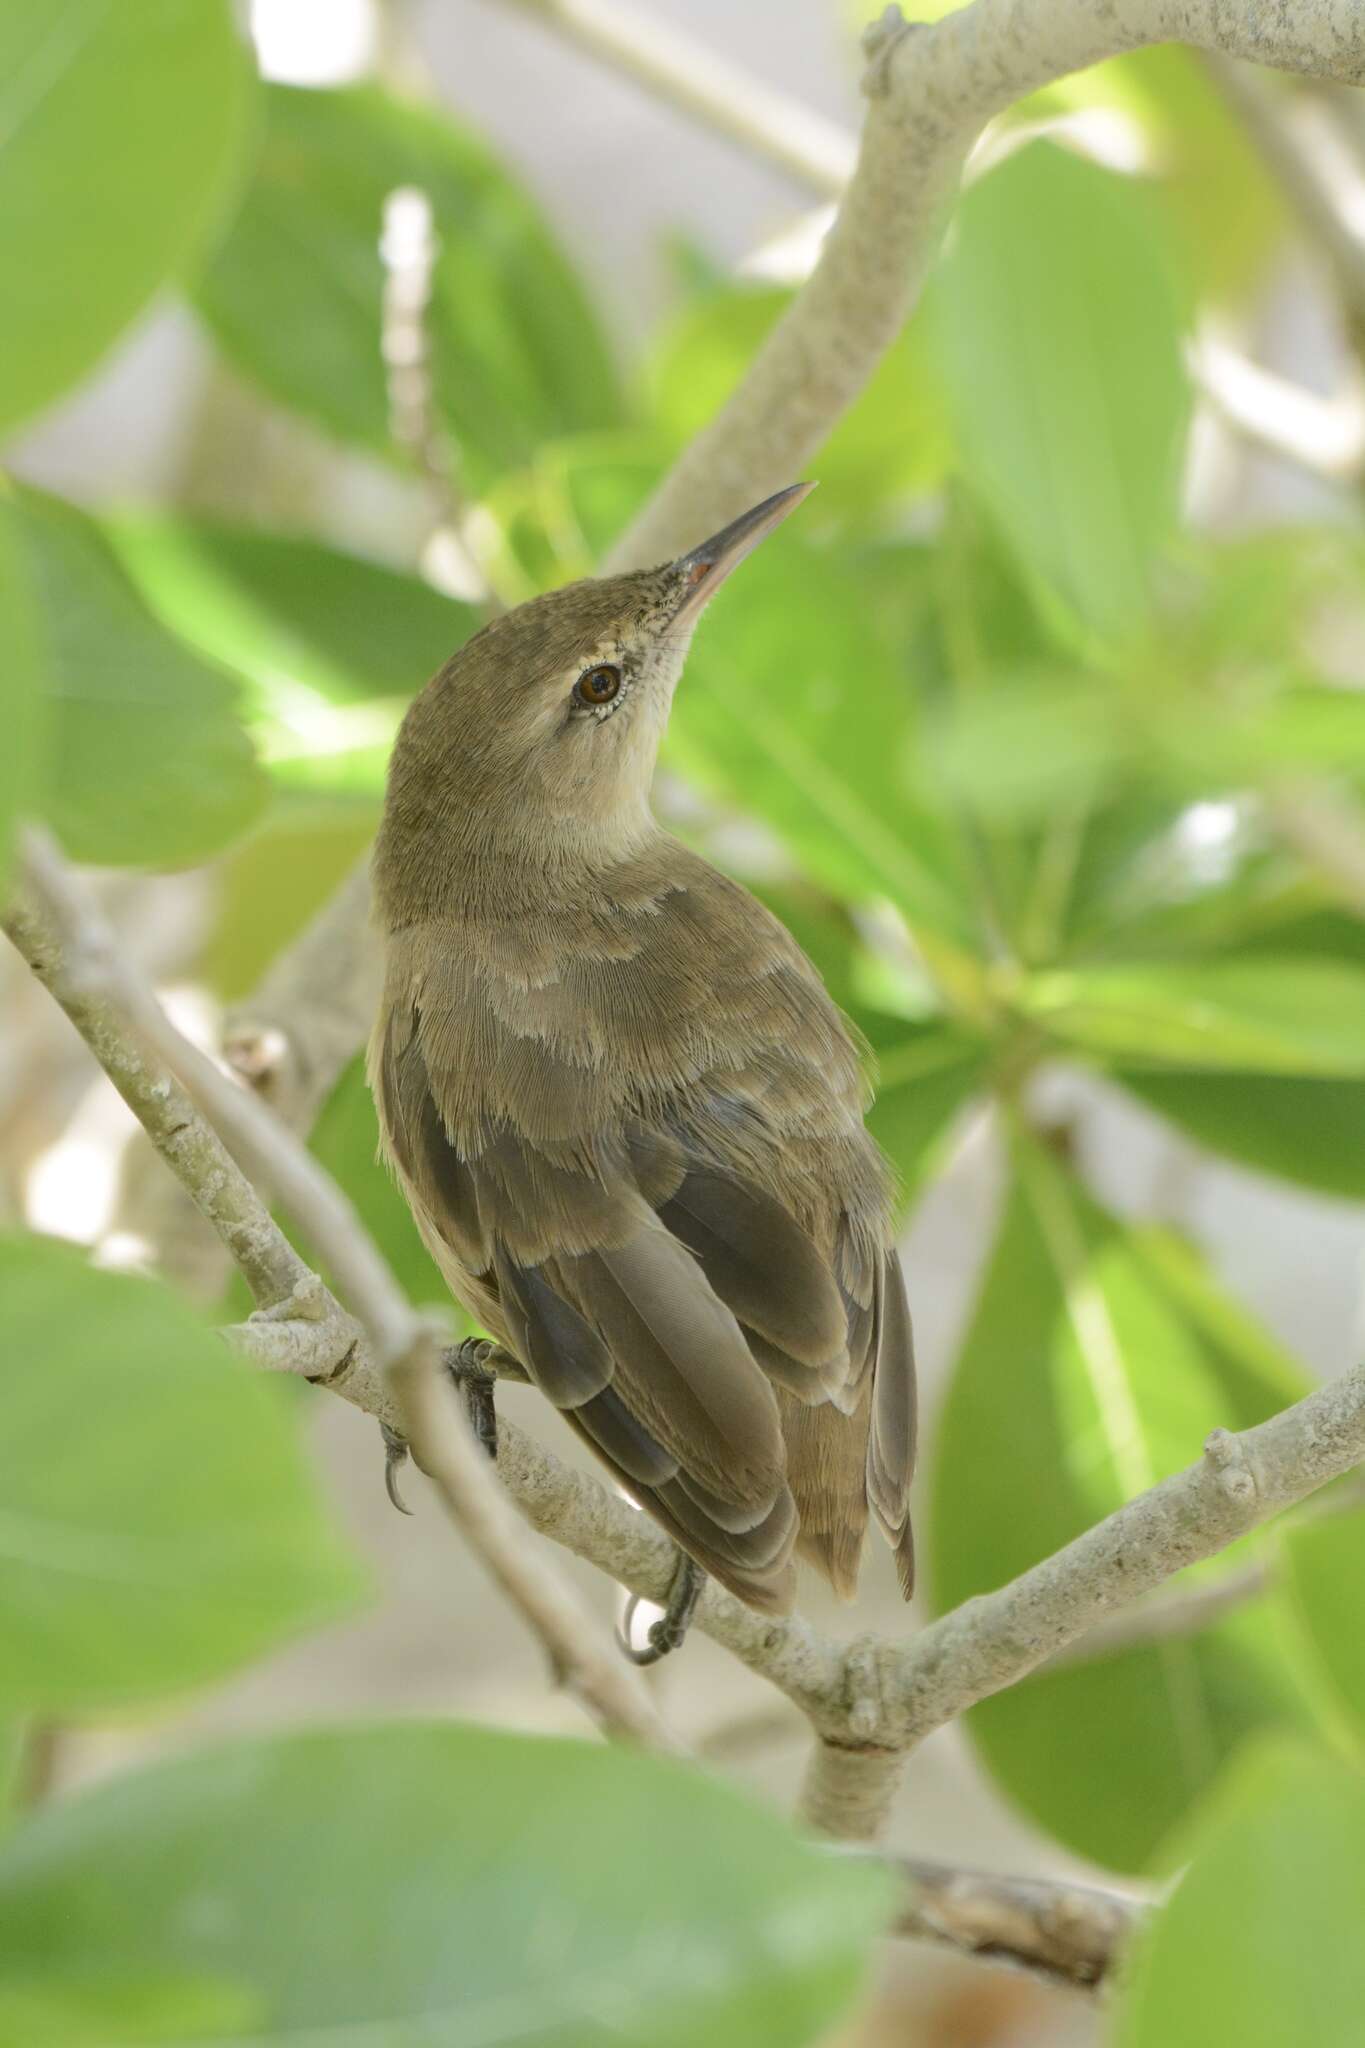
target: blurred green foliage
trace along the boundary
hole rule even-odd
[[[421,1722],[337,1730],[234,1744],[131,1776],[38,1819],[0,1851],[0,2038],[47,2042],[240,2040],[266,2048],[297,2041],[339,2048],[360,2038],[398,2048],[418,2042],[590,2048],[608,2038],[652,2048],[789,2048],[820,2036],[859,1985],[869,1933],[887,1913],[892,1885],[879,1871],[824,1855],[776,1818],[677,1764],[615,1750]],[[91,2013],[89,1986],[112,1984],[115,1996]]]
[[[233,1363],[220,1339],[169,1292],[141,1279],[92,1270],[72,1248],[40,1240],[0,1239],[0,1353],[6,1360],[7,1427],[0,1456],[0,1497],[6,1538],[0,1545],[0,1620],[7,1648],[0,1679],[0,1716],[119,1709],[215,1678],[292,1633],[353,1604],[364,1584],[323,1509],[296,1438],[283,1389]]]
[[[1038,1129],[1031,1079],[1049,1064],[1083,1070],[1222,1159],[1347,1201],[1365,1200],[1365,931],[1276,827],[1287,776],[1327,788],[1365,832],[1365,696],[1324,654],[1333,621],[1358,618],[1365,551],[1354,519],[1227,539],[1185,531],[1178,516],[1191,404],[1184,347],[1195,319],[1258,288],[1285,225],[1278,196],[1186,52],[1130,56],[1042,94],[1018,119],[1097,109],[1124,122],[1155,174],[1123,176],[1047,139],[1005,154],[967,190],[917,317],[814,465],[821,493],[733,583],[696,642],[666,757],[697,793],[685,828],[768,897],[869,1040],[882,1078],[872,1121],[911,1201],[933,1180],[966,1118],[989,1114],[1005,1138],[1009,1182],[977,1304],[929,1450],[928,1579],[940,1609],[1001,1583],[1191,1457],[1211,1427],[1248,1425],[1299,1396],[1301,1369],[1225,1292],[1192,1244],[1105,1211],[1061,1130]],[[847,2000],[885,1903],[866,1874],[827,1863],[719,1788],[642,1759],[416,1726],[252,1742],[141,1773],[12,1830],[0,1859],[0,2038],[62,2048],[174,2040],[438,2041],[499,2040],[809,2041]],[[436,408],[475,499],[480,557],[511,600],[589,570],[690,436],[728,396],[791,294],[677,260],[673,304],[632,375],[534,201],[476,135],[385,90],[259,88],[220,0],[134,0],[81,10],[13,0],[0,24],[0,76],[22,84],[27,119],[0,134],[1,424],[16,423],[73,387],[159,288],[185,290],[224,361],[344,446],[394,463],[381,354],[380,213],[395,186],[427,193],[441,237],[430,332]],[[199,966],[218,996],[240,997],[321,903],[373,832],[391,738],[410,692],[477,627],[478,609],[308,531],[270,532],[166,505],[90,512],[0,480],[0,630],[6,646],[0,864],[20,812],[47,818],[76,859],[141,868],[213,862],[216,902]],[[1365,1794],[1354,1763],[1365,1724],[1365,1518],[1339,1488],[1325,1514],[1249,1540],[1197,1576],[1271,1565],[1264,1594],[1192,1635],[1046,1671],[968,1716],[985,1768],[1047,1835],[1122,1871],[1192,1860],[1133,1971],[1117,2025],[1126,2048],[1209,2041],[1208,2000],[1240,2043],[1356,2039]],[[1,1778],[34,1722],[142,1705],[208,1680],[357,1599],[364,1582],[308,1482],[291,1415],[165,1289],[89,1270],[69,1250],[15,1238],[0,1246],[0,1339],[12,1400],[0,1463]],[[440,1301],[441,1284],[375,1157],[373,1112],[356,1064],[326,1106],[313,1141],[419,1301]]]

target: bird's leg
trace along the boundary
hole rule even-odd
[[[632,1663],[643,1667],[656,1663],[681,1645],[685,1638],[706,1582],[706,1572],[686,1553],[679,1550],[677,1563],[662,1613],[650,1626],[644,1646],[637,1650],[630,1641],[631,1622],[641,1597],[635,1594],[628,1603],[620,1636],[621,1646]]]
[[[470,1423],[477,1437],[492,1459],[497,1456],[497,1426],[494,1391],[498,1378],[526,1381],[526,1373],[512,1355],[488,1340],[470,1338],[442,1353],[442,1364],[461,1393]],[[385,1488],[392,1505],[402,1513],[410,1513],[401,1497],[396,1478],[410,1450],[406,1438],[390,1424],[380,1424],[385,1450]]]
[[[497,1423],[494,1393],[498,1371],[491,1362],[499,1348],[487,1340],[468,1339],[443,1353],[442,1363],[462,1397],[469,1422],[479,1442],[495,1461],[497,1454]]]

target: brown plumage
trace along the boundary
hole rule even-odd
[[[794,1548],[851,1596],[870,1508],[892,1544],[907,1597],[914,1571],[907,1501],[915,1438],[913,1352],[901,1271],[891,1243],[889,1175],[863,1124],[865,1091],[855,1039],[790,934],[746,891],[659,829],[647,805],[655,758],[696,615],[729,570],[806,492],[797,486],[666,568],[571,585],[493,621],[444,667],[409,709],[395,749],[374,872],[387,978],[369,1062],[384,1146],[427,1244],[458,1299],[523,1363],[530,1377],[688,1554],[754,1607],[785,1612],[792,1602]]]

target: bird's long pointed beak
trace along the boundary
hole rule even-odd
[[[801,482],[773,494],[676,561],[675,567],[684,579],[684,597],[669,623],[672,628],[690,624],[733,570],[816,488],[814,482]]]

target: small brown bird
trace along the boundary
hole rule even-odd
[[[493,620],[448,662],[408,709],[394,752],[373,874],[387,973],[369,1064],[384,1146],[427,1245],[457,1298],[496,1338],[684,1553],[667,1613],[651,1632],[649,1658],[679,1641],[701,1582],[688,1558],[759,1610],[790,1610],[794,1549],[852,1597],[870,1506],[893,1548],[906,1597],[914,1575],[907,1497],[915,1453],[915,1383],[910,1321],[891,1229],[890,1176],[862,1121],[867,1099],[856,1038],[790,934],[751,894],[659,828],[648,803],[656,757],[697,616],[726,576],[810,491],[804,483],[778,493],[678,560],[657,569],[574,583]]]

